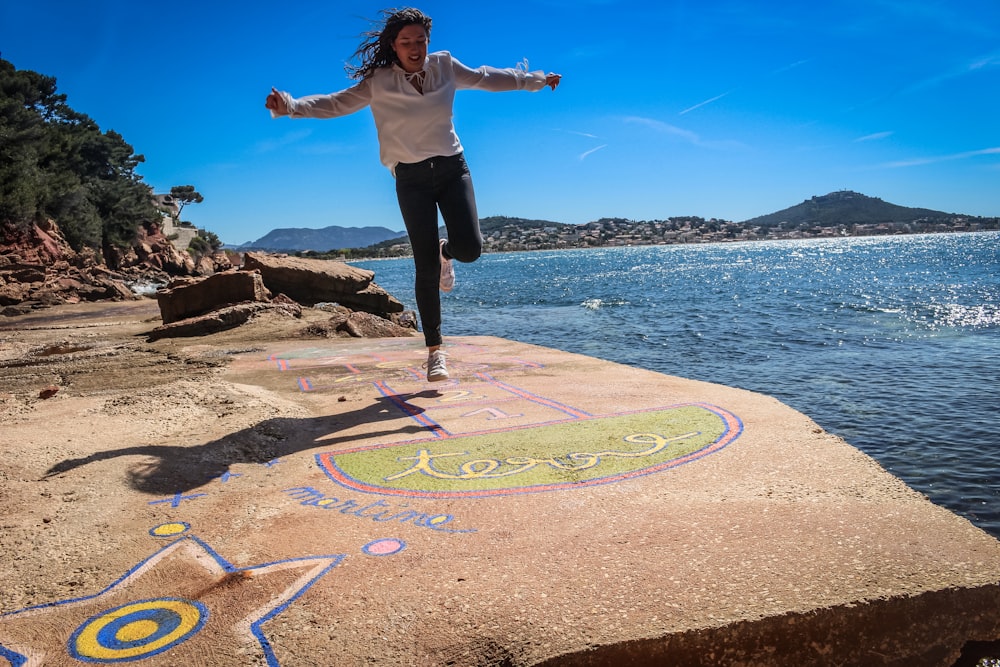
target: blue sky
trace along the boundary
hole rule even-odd
[[[434,18],[431,50],[448,50],[466,64],[510,67],[526,57],[532,67],[565,75],[559,90],[534,93],[459,92],[454,119],[473,173],[481,216],[504,215],[580,224],[606,216],[648,220],[692,214],[738,221],[769,213],[835,190],[850,189],[897,204],[1000,217],[1000,4],[993,0],[831,0],[824,2],[533,0],[501,4],[430,0],[416,5]],[[158,192],[191,183],[206,199],[184,210],[184,218],[215,233],[230,246],[256,239],[276,227],[375,226],[402,230],[391,175],[380,163],[370,112],[332,120],[271,120],[262,103],[272,84],[297,96],[338,90],[351,84],[342,68],[381,2],[200,2],[36,0],[0,3],[0,56],[17,66],[55,77],[70,106],[120,134],[147,160],[138,170]]]

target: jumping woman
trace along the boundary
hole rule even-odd
[[[439,290],[449,292],[456,282],[452,261],[473,262],[482,254],[482,240],[472,181],[453,122],[453,100],[457,89],[478,89],[497,92],[515,90],[537,91],[547,86],[555,91],[562,75],[518,68],[467,67],[445,50],[428,54],[432,19],[417,9],[382,10],[382,20],[369,32],[352,57],[361,64],[347,66],[348,75],[359,82],[339,92],[295,98],[273,88],[264,103],[274,117],[331,118],[349,115],[367,106],[373,114],[379,140],[381,161],[395,176],[397,199],[412,248],[415,268],[415,297],[428,352],[427,380],[433,382],[449,379],[441,330],[441,303]],[[438,210],[449,235],[447,239],[438,238]]]

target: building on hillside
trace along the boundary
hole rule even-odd
[[[161,227],[163,234],[173,243],[174,247],[180,250],[186,249],[198,234],[198,229],[189,223],[179,221],[180,207],[175,197],[170,194],[152,194],[153,201],[162,214]]]

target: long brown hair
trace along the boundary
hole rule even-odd
[[[432,19],[416,8],[404,8],[402,9],[386,9],[379,11],[382,16],[381,21],[373,21],[374,28],[363,33],[364,40],[350,59],[361,63],[357,65],[349,63],[344,67],[352,79],[362,80],[368,78],[378,69],[390,66],[397,61],[392,45],[401,30],[408,25],[421,25],[430,37]]]

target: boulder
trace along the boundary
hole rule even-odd
[[[236,304],[248,302],[269,302],[272,294],[267,290],[259,273],[244,271],[226,271],[201,279],[181,279],[173,281],[164,288],[158,291],[156,295],[163,323],[168,324],[193,317],[200,316],[215,310]]]
[[[249,302],[227,306],[199,316],[184,319],[157,327],[148,333],[147,337],[150,342],[164,338],[203,336],[234,328],[243,324],[260,313],[270,312],[289,317],[301,318],[301,307],[288,299],[279,298],[272,302]]]
[[[374,272],[351,266],[341,261],[310,259],[279,255],[249,252],[244,257],[243,269],[259,271],[267,288],[276,293],[282,293],[302,304],[310,306],[326,302],[335,302],[357,311],[362,311],[382,316],[403,311],[404,305],[372,282]]]
[[[311,324],[302,331],[303,335],[330,338],[341,338],[345,337],[368,338],[406,337],[415,335],[415,314],[411,311],[391,315],[389,319],[366,312],[355,312],[343,306],[336,306],[329,309],[333,314],[328,321]]]

